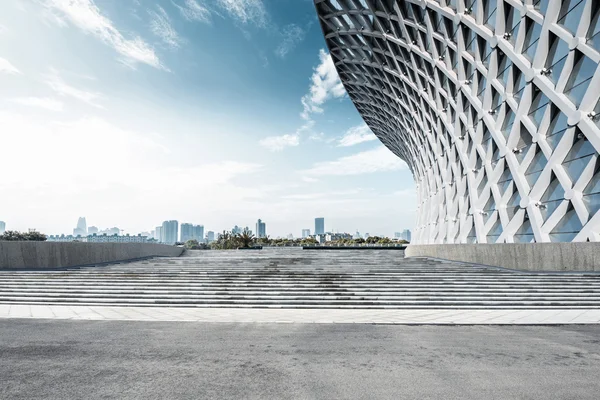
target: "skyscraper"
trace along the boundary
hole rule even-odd
[[[164,221],[162,225],[162,242],[168,244],[175,244],[178,240],[178,221],[174,220]]]
[[[241,234],[242,232],[242,228],[236,225],[232,228],[232,234],[236,235],[237,234]]]
[[[98,228],[94,226],[90,226],[88,229],[88,235],[96,234],[100,231],[99,230]]]
[[[87,231],[87,227],[86,218],[81,216],[78,220],[77,226],[73,231],[73,236],[87,236],[88,232]]]
[[[262,222],[261,218],[260,220],[259,218],[256,224],[256,237],[261,238],[267,237],[266,236],[266,223]]]
[[[400,238],[409,242],[411,241],[411,231],[407,229],[406,229],[402,231],[401,236]]]
[[[193,231],[194,227],[193,224],[189,223],[182,223],[181,226],[180,241],[183,242],[193,239]]]
[[[315,218],[315,235],[323,234],[325,233],[324,222],[324,218],[322,217],[318,217],[320,218]]]
[[[193,228],[193,239],[200,241],[198,242],[202,242],[205,240],[204,237],[204,226],[202,225],[195,225]]]
[[[0,234],[4,233],[5,231],[6,225],[4,221],[0,221]]]
[[[302,238],[308,238],[306,237],[310,236],[310,229],[302,229]]]
[[[159,226],[155,228],[155,238],[160,244],[162,241],[162,226]]]
[[[207,243],[210,243],[214,241],[215,239],[215,235],[214,231],[208,231],[207,234]]]

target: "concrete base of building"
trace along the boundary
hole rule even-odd
[[[517,243],[495,244],[443,244],[421,245],[409,245],[405,252],[405,257],[427,257],[494,266],[517,270],[566,272],[571,271],[593,271],[600,272],[600,243],[584,242],[573,242],[571,243]]]
[[[152,257],[179,257],[182,253],[184,248],[166,245],[147,243],[88,243],[66,242],[0,241],[0,269],[51,269],[102,264],[126,261]]]

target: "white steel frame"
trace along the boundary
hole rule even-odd
[[[314,0],[326,41],[341,79],[350,97],[370,128],[387,147],[409,165],[415,179],[418,195],[418,214],[412,243],[493,243],[571,241],[600,241],[600,127],[600,74],[597,69],[600,58],[598,39],[600,0]]]

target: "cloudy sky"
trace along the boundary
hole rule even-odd
[[[103,228],[117,226],[129,233],[148,231],[168,218],[205,225],[207,230],[219,231],[237,225],[253,227],[257,217],[266,221],[269,236],[300,235],[302,228],[314,229],[314,217],[325,216],[327,230],[389,234],[414,225],[415,200],[413,179],[405,164],[380,144],[362,121],[340,83],[328,53],[311,0],[0,0],[0,159],[4,168],[0,178],[0,219],[7,222],[7,229],[25,230],[32,227],[49,234],[72,232],[79,216],[87,217],[88,224]]]

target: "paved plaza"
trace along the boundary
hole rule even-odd
[[[404,326],[356,324],[285,324],[161,322],[73,321],[12,319],[0,321],[0,397],[7,399],[365,399],[558,399],[597,399],[600,392],[600,326]]]

